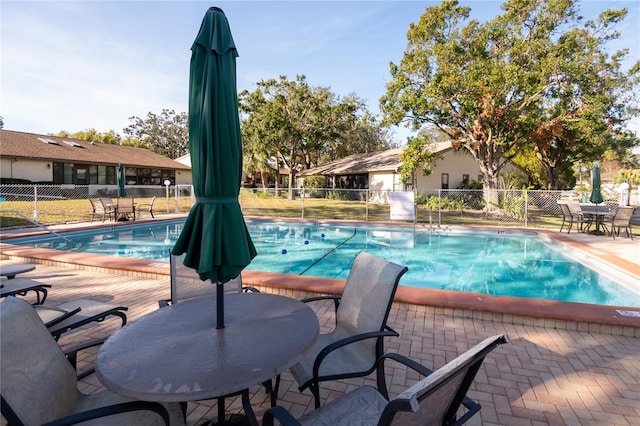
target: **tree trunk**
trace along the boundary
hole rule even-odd
[[[288,196],[288,200],[294,200],[295,198],[294,187],[295,189],[295,171],[294,169],[290,169],[289,175]]]

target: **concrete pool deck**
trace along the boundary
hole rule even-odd
[[[467,424],[476,425],[540,425],[545,424],[640,425],[640,318],[626,318],[627,325],[610,324],[615,309],[604,307],[604,318],[595,318],[593,305],[563,304],[549,307],[533,302],[503,300],[496,304],[494,311],[487,311],[488,300],[478,300],[478,295],[452,295],[431,293],[409,294],[399,291],[387,323],[400,333],[400,337],[386,340],[386,349],[408,356],[433,369],[442,365],[489,335],[507,332],[512,342],[498,348],[487,357],[468,395],[481,402],[483,409]],[[129,306],[128,317],[132,321],[158,308],[157,300],[169,298],[168,266],[115,258],[98,259],[81,253],[59,252],[0,244],[0,258],[5,263],[33,262],[37,264],[36,269],[23,275],[52,285],[46,304],[56,304],[80,297],[91,297]],[[584,253],[605,261],[638,278],[640,239],[601,237],[573,233],[568,235],[545,230]],[[275,292],[299,298],[311,291],[341,292],[341,282],[258,273],[247,280],[258,284],[263,291]],[[310,393],[299,393],[290,373],[284,373],[278,403],[298,416],[313,409]],[[89,339],[106,337],[117,329],[116,322],[106,321],[98,325],[87,326],[62,336],[60,343],[64,348]],[[188,404],[188,425],[201,425],[208,419],[216,419],[217,408],[215,400]],[[363,379],[353,379],[328,383],[320,388],[323,403],[363,383],[374,384],[374,376]],[[417,377],[390,363],[387,373],[392,378],[392,394],[415,382]],[[269,397],[257,385],[252,391],[251,402],[259,418],[269,405]],[[315,307],[324,332],[332,327],[332,307],[324,305]],[[85,394],[101,390],[101,385],[94,374],[81,382],[80,388]],[[227,412],[241,412],[240,400],[230,399],[227,404]],[[530,309],[533,316],[500,312],[515,304],[515,310]],[[81,369],[94,362],[95,353],[90,352],[80,360]],[[570,321],[548,318],[554,313],[570,315]],[[77,228],[76,224],[53,229]],[[427,303],[419,304],[422,297]],[[439,306],[448,303],[451,307]]]

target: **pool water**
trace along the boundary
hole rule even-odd
[[[346,279],[355,256],[362,250],[408,267],[409,271],[401,278],[400,285],[519,297],[620,306],[640,307],[640,296],[624,286],[563,254],[558,244],[532,233],[461,232],[449,231],[435,232],[402,227],[360,226],[290,222],[248,221],[247,226],[259,254],[246,269],[291,274]],[[73,250],[102,255],[168,261],[168,252],[180,234],[184,220],[170,222],[120,226],[100,230],[65,233],[65,237],[74,242]],[[68,243],[56,237],[11,239],[11,243],[36,247],[70,250]]]

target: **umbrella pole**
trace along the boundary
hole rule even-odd
[[[216,282],[216,300],[217,298],[216,304],[217,322],[216,329],[221,329],[225,328],[224,321],[224,285],[220,282]]]

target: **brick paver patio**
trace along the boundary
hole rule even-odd
[[[455,317],[423,307],[406,304],[395,304],[388,324],[401,333],[400,337],[387,340],[386,348],[418,360],[429,368],[437,368],[489,335],[507,332],[512,343],[500,347],[490,354],[483,365],[468,395],[481,402],[483,409],[468,423],[488,425],[579,425],[640,425],[640,339],[636,337],[575,330],[562,330],[531,325],[507,324],[484,319]],[[159,307],[156,301],[170,297],[168,279],[144,278],[83,269],[70,269],[58,266],[38,265],[35,270],[24,275],[53,285],[46,304],[54,304],[80,297],[96,297],[128,306],[129,322]],[[313,408],[310,392],[299,393],[290,373],[284,373],[282,379],[278,402],[297,416]],[[64,348],[91,338],[105,337],[115,331],[117,321],[84,328],[62,336],[60,343]],[[216,401],[202,401],[188,405],[188,425],[201,425],[208,419],[216,420]],[[374,384],[374,375],[364,379],[355,379],[324,384],[321,388],[322,401],[330,400],[365,382]],[[419,379],[400,368],[391,368],[386,371],[390,377],[391,393],[397,392]],[[269,405],[269,399],[260,385],[252,389],[252,404],[259,418]],[[93,392],[102,388],[94,374],[81,382],[82,392]],[[321,306],[317,309],[323,330],[331,327],[330,306]],[[241,412],[239,400],[228,400],[227,412]],[[95,354],[89,354],[81,360],[81,369],[93,363]]]

